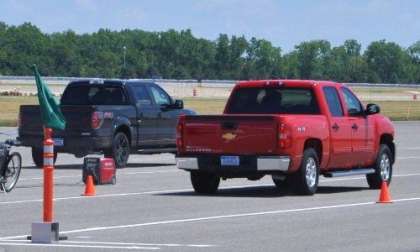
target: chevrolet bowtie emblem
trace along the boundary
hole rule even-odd
[[[229,132],[230,133],[226,133],[222,135],[222,137],[226,142],[227,140],[227,142],[232,140],[236,138],[237,135]]]

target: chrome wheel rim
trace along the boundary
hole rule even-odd
[[[389,158],[387,154],[385,153],[383,153],[380,160],[380,174],[383,181],[388,181],[390,177],[391,163]]]
[[[311,157],[310,156],[307,160],[305,169],[306,173],[306,182],[309,188],[314,186],[316,182],[317,168],[315,159]]]

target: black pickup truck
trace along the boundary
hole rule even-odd
[[[117,168],[126,166],[130,153],[153,153],[176,152],[176,128],[178,117],[183,114],[188,115],[195,114],[195,112],[183,108],[183,100],[173,100],[161,87],[154,83],[135,80],[112,80],[93,79],[70,82],[61,97],[60,108],[66,120],[66,127],[65,131],[55,130],[53,134],[56,152],[71,153],[78,157],[82,157],[88,154],[102,152],[105,156],[114,158]],[[18,139],[22,146],[32,147],[32,153],[33,161],[38,167],[42,167],[43,159],[42,146],[43,133],[39,105],[22,105],[20,109],[18,131]]]

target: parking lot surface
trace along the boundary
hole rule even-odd
[[[257,182],[240,179],[222,181],[220,191],[212,196],[200,196],[195,194],[191,187],[188,173],[176,169],[173,154],[151,155],[131,155],[128,167],[117,171],[117,185],[96,186],[96,197],[83,197],[84,185],[81,181],[83,159],[77,159],[71,155],[59,154],[55,172],[55,220],[60,223],[60,234],[68,236],[68,240],[53,244],[33,244],[25,239],[30,233],[31,222],[42,221],[42,170],[34,167],[29,148],[15,148],[23,155],[24,167],[16,187],[10,194],[0,194],[0,251],[115,251],[138,250],[183,251],[420,251],[420,122],[397,122],[397,160],[394,166],[394,173],[390,190],[394,204],[376,204],[379,194],[379,190],[370,190],[363,175],[331,179],[321,178],[317,194],[313,196],[299,196],[287,191],[277,191],[269,176]],[[1,128],[1,132],[16,133],[14,128]]]

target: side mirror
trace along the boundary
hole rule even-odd
[[[184,104],[182,100],[175,100],[175,101],[172,107],[175,109],[182,109],[184,108]]]
[[[368,104],[366,107],[366,114],[369,115],[380,113],[380,107],[378,105],[374,104]]]

